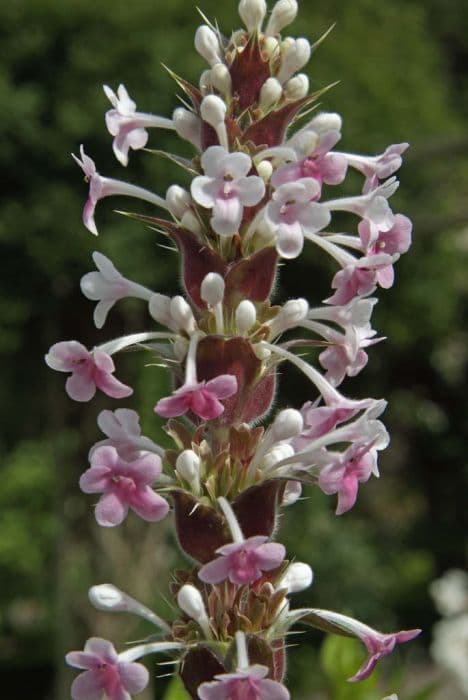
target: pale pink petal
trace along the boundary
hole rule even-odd
[[[258,700],[289,700],[290,696],[289,692],[284,685],[276,681],[269,679],[264,679],[259,682],[259,692]]]
[[[111,356],[104,352],[96,350],[92,354],[94,364],[98,370],[102,372],[107,374],[115,372],[115,365],[113,361]]]
[[[222,236],[233,236],[239,229],[243,212],[243,208],[237,196],[227,199],[217,198],[213,208],[213,216],[210,221],[212,227],[215,232]]]
[[[217,185],[211,177],[203,176],[199,176],[194,178],[191,184],[191,193],[194,200],[200,205],[206,208],[212,208],[215,203],[217,189]]]
[[[95,509],[95,516],[98,524],[104,527],[112,527],[121,524],[125,518],[128,512],[128,505],[122,502],[115,492],[108,492],[102,496]]]
[[[81,490],[85,493],[99,493],[104,491],[110,483],[112,474],[111,470],[107,467],[103,466],[104,467],[93,467],[84,472],[80,478],[79,483]]]
[[[286,552],[285,547],[279,543],[267,543],[258,547],[255,551],[256,560],[260,569],[264,571],[269,571],[279,566],[285,558]]]
[[[345,179],[348,165],[347,160],[345,157],[339,154],[333,154],[329,153],[321,159],[320,168],[323,180],[326,184],[333,185],[338,185]]]
[[[220,557],[202,566],[198,573],[199,579],[206,583],[216,584],[227,578],[229,573],[229,563],[227,557]]]
[[[211,146],[201,155],[201,164],[205,173],[211,178],[217,177],[224,162],[224,160],[228,153],[222,146]]]
[[[388,289],[392,287],[394,282],[394,270],[392,265],[387,265],[377,270],[376,274],[376,278],[378,283],[383,289]]]
[[[290,224],[280,224],[278,230],[276,242],[276,247],[280,256],[286,259],[293,259],[299,256],[302,251],[304,242],[304,236],[300,225],[297,221]]]
[[[65,659],[67,664],[75,668],[91,670],[91,669],[95,668],[99,661],[95,654],[78,651],[74,651],[66,654]]]
[[[148,486],[138,489],[128,497],[128,502],[130,506],[137,515],[143,519],[150,522],[156,522],[162,520],[167,514],[169,510],[169,505],[166,500],[157,494]]]
[[[358,682],[364,680],[370,676],[376,665],[379,659],[379,655],[373,655],[368,657],[355,675],[348,679],[349,682]]]
[[[66,372],[72,372],[76,370],[78,363],[88,361],[90,354],[86,347],[77,341],[62,341],[51,346],[48,353],[44,358],[49,367],[57,371]]]
[[[214,681],[210,682],[205,682],[198,687],[197,693],[200,700],[232,700],[232,696],[230,692],[228,684],[221,681]]]
[[[90,196],[86,202],[83,209],[82,219],[85,226],[89,231],[95,235],[98,235],[98,231],[96,225],[94,217],[95,211],[96,201],[93,201]]]
[[[137,485],[151,485],[160,476],[162,469],[161,460],[159,456],[152,454],[145,454],[145,455],[134,460],[128,465],[128,473]]]
[[[118,399],[127,397],[133,393],[133,389],[119,381],[112,375],[100,371],[95,375],[96,386],[108,396]]]
[[[117,653],[112,643],[105,639],[97,637],[91,637],[86,641],[84,649],[85,653],[92,653],[108,663],[113,664],[117,661],[118,657]]]
[[[141,692],[148,685],[149,679],[149,673],[145,666],[139,663],[118,663],[118,671],[124,688],[131,694],[136,694]]]
[[[196,415],[205,420],[212,420],[220,416],[224,411],[224,406],[214,395],[205,389],[200,389],[193,392],[191,397],[190,408]]]
[[[96,385],[89,375],[74,373],[67,380],[65,386],[67,394],[75,401],[84,402],[91,400],[96,392]]]
[[[207,382],[205,388],[213,394],[219,399],[223,400],[235,394],[238,387],[235,375],[225,374],[224,375],[220,375],[212,379]]]
[[[255,176],[251,176],[240,179],[236,187],[240,201],[245,206],[249,207],[258,204],[265,194],[265,184],[261,177]]]
[[[359,484],[357,477],[354,473],[350,474],[346,474],[342,480],[338,494],[338,502],[336,511],[336,515],[340,515],[350,510],[356,503]]]
[[[91,671],[87,671],[79,675],[73,682],[71,688],[71,697],[75,700],[102,700],[103,691],[102,676],[98,670],[93,670]]]
[[[163,398],[159,400],[154,409],[154,411],[164,418],[171,418],[185,414],[189,410],[190,402],[190,396],[191,392],[185,391],[182,393],[177,393],[172,396]]]

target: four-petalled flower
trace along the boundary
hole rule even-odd
[[[227,579],[236,584],[241,585],[252,583],[260,578],[264,571],[269,571],[279,567],[285,556],[285,549],[282,544],[269,542],[267,536],[252,536],[241,542],[237,542],[225,545],[217,549],[216,553],[222,555],[204,565],[199,572],[199,578],[206,583],[215,584]]]

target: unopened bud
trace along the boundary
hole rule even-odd
[[[200,113],[203,120],[215,128],[220,124],[224,122],[227,109],[225,102],[219,97],[215,95],[208,95],[202,100],[200,107]]]
[[[215,32],[211,28],[206,25],[202,25],[196,30],[195,37],[195,47],[198,53],[212,66],[222,61],[222,57],[218,38]]]
[[[291,76],[306,65],[310,58],[311,52],[311,47],[309,41],[304,38],[298,38],[283,52],[281,67],[277,76],[278,80],[282,83],[286,82]]]
[[[310,586],[313,580],[313,571],[308,564],[300,562],[295,562],[289,565],[285,573],[278,584],[278,588],[286,588],[288,593],[295,593],[304,590]]]
[[[205,301],[211,308],[222,302],[224,297],[225,285],[224,279],[217,273],[208,273],[203,279],[200,290],[200,295],[203,301]]]
[[[335,113],[322,112],[314,117],[306,126],[305,129],[309,130],[310,129],[321,135],[333,131],[341,131],[342,125],[342,119],[340,115]]]
[[[171,316],[180,328],[190,334],[194,332],[196,324],[191,307],[182,296],[178,295],[171,299],[170,308]]]
[[[179,136],[193,144],[196,148],[200,148],[201,142],[201,123],[199,117],[192,112],[184,108],[180,107],[174,110],[172,118],[176,132]]]
[[[150,298],[149,303],[149,313],[157,322],[170,328],[171,328],[171,316],[170,309],[171,299],[167,296],[155,292]]]
[[[202,227],[200,222],[198,218],[194,212],[190,209],[183,214],[181,219],[181,223],[182,227],[196,234],[200,234],[202,231]]]
[[[248,300],[244,300],[236,307],[235,317],[236,325],[238,333],[242,335],[250,330],[256,322],[256,309],[253,303]]]
[[[298,100],[304,98],[308,94],[309,88],[309,80],[306,74],[301,73],[292,78],[285,83],[284,88],[284,94],[287,99],[294,100]]]
[[[262,110],[265,111],[275,105],[282,97],[282,86],[276,78],[270,77],[265,82],[260,90],[259,103]]]
[[[178,185],[171,185],[166,192],[166,202],[170,211],[176,218],[181,219],[184,214],[190,207],[192,203],[192,199],[188,191]]]
[[[273,167],[270,161],[264,160],[259,163],[256,168],[258,175],[265,181],[263,182],[268,182],[273,172]]]
[[[200,484],[200,459],[196,453],[192,450],[188,449],[181,452],[176,461],[176,469],[178,473],[184,480],[188,482],[195,492],[198,495]]]
[[[293,456],[294,452],[294,448],[288,443],[283,443],[277,445],[268,451],[265,455],[262,461],[262,469],[266,472],[274,468],[277,464],[283,460]]]
[[[267,25],[266,34],[271,35],[279,34],[282,30],[285,27],[292,23],[297,15],[298,7],[296,0],[279,0],[274,6]]]
[[[288,327],[296,325],[299,322],[306,318],[309,308],[308,302],[302,298],[288,300],[284,305],[280,313],[282,319],[287,326]]]
[[[262,361],[268,359],[271,355],[271,351],[261,342],[252,346],[253,351],[257,358]]]
[[[199,81],[199,85],[200,89],[203,94],[210,92],[212,85],[212,74],[210,69],[206,69],[208,70],[203,71],[200,77]]]
[[[112,584],[93,585],[89,590],[88,597],[90,602],[97,610],[106,611],[116,611],[114,612],[128,611],[127,596]]]
[[[201,593],[195,586],[188,584],[184,584],[180,589],[177,596],[177,601],[181,610],[198,623],[204,632],[207,638],[211,638],[212,636],[208,617]]]
[[[276,441],[288,440],[297,436],[303,431],[303,418],[301,412],[295,409],[285,409],[278,413],[272,425],[272,430]]]
[[[249,32],[260,31],[264,19],[267,11],[267,8],[265,0],[240,0],[238,11],[241,18]]]
[[[302,493],[302,487],[301,483],[297,481],[290,480],[286,482],[286,484],[283,493],[282,501],[281,505],[286,507],[291,505],[297,502],[300,497]]]
[[[228,67],[223,63],[217,63],[210,72],[210,77],[212,86],[225,97],[230,97],[232,89],[232,80]]]
[[[264,39],[262,46],[262,52],[266,59],[270,59],[278,53],[279,49],[279,43],[277,39],[273,36],[269,36]]]

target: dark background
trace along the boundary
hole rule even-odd
[[[171,182],[184,184],[182,174],[151,154],[135,153],[126,173],[114,159],[102,118],[108,105],[100,85],[125,83],[140,109],[169,117],[177,104],[176,87],[160,62],[195,82],[205,66],[193,49],[193,34],[200,21],[195,7],[183,0],[99,0],[4,0],[0,8],[0,131],[2,135],[0,209],[1,488],[0,493],[0,669],[3,699],[66,699],[71,675],[62,662],[64,651],[79,647],[91,633],[122,642],[149,632],[127,620],[110,619],[90,611],[85,592],[91,583],[110,581],[167,615],[167,573],[177,560],[169,526],[144,527],[132,519],[115,533],[94,526],[89,500],[76,487],[90,445],[99,437],[94,418],[109,402],[102,398],[85,407],[73,404],[64,393],[62,376],[47,371],[42,357],[53,342],[74,337],[91,346],[115,335],[149,327],[143,304],[123,302],[113,310],[103,332],[92,327],[92,304],[79,293],[79,277],[93,268],[89,254],[96,249],[110,256],[123,274],[163,293],[180,292],[176,255],[162,248],[155,233],[112,212],[129,203],[110,199],[98,206],[99,239],[94,239],[80,223],[87,188],[69,154],[83,142],[103,174],[137,183],[163,195]],[[342,150],[378,154],[388,143],[411,142],[392,206],[414,219],[414,246],[398,264],[395,288],[381,294],[373,325],[389,340],[371,349],[371,360],[363,376],[346,382],[343,391],[351,395],[385,397],[390,401],[385,417],[393,441],[381,460],[382,479],[366,485],[353,512],[336,519],[330,499],[315,491],[283,517],[283,538],[290,552],[313,566],[317,580],[298,603],[334,608],[361,617],[379,629],[422,626],[425,634],[411,652],[388,666],[404,684],[422,668],[431,676],[427,651],[435,612],[428,596],[428,583],[450,567],[466,564],[467,391],[468,215],[468,114],[468,15],[465,0],[358,0],[329,2],[303,3],[290,34],[316,39],[335,21],[338,25],[307,66],[313,90],[340,79],[341,83],[322,99],[322,109],[341,112],[344,122]],[[310,246],[302,257],[284,266],[276,299],[305,295],[315,305],[327,294],[333,268]],[[167,391],[167,379],[138,355],[119,360],[120,377],[137,388],[130,404],[141,412],[146,434],[163,439],[151,406]],[[328,686],[317,660],[318,635],[292,653],[289,680],[294,696],[306,698]],[[301,377],[293,370],[285,372],[280,403],[298,406],[310,397]],[[224,8],[213,0],[204,0],[201,8],[227,32],[239,26],[235,1]],[[190,154],[190,148],[163,132],[152,132],[150,146]],[[355,192],[358,181],[350,177],[349,192]]]

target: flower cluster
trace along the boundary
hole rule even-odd
[[[173,373],[174,392],[154,402],[154,413],[169,420],[165,428],[174,441],[174,450],[166,450],[141,432],[138,414],[128,407],[101,411],[97,424],[106,437],[91,448],[88,467],[79,482],[84,493],[101,494],[94,514],[100,526],[117,527],[132,509],[137,517],[157,523],[173,509],[177,539],[193,568],[177,576],[173,591],[180,613],[171,625],[110,584],[91,588],[90,600],[98,609],[137,613],[158,627],[162,640],[140,644],[118,654],[108,641],[90,638],[82,651],[68,654],[68,664],[84,670],[71,687],[74,700],[92,700],[104,694],[109,700],[126,700],[146,687],[148,672],[136,660],[149,653],[163,652],[174,656],[187,691],[196,700],[289,700],[284,681],[286,634],[298,622],[361,639],[369,656],[350,681],[362,681],[397,644],[414,638],[420,630],[384,634],[346,616],[323,609],[291,609],[289,595],[310,586],[313,576],[308,564],[287,561],[285,547],[274,539],[280,510],[297,500],[305,483],[337,497],[336,515],[342,515],[355,505],[360,486],[378,474],[378,455],[390,442],[380,417],[387,403],[378,398],[351,399],[337,389],[347,377],[355,377],[367,364],[367,349],[381,340],[371,325],[375,289],[392,287],[395,263],[411,244],[411,221],[388,204],[398,185],[395,175],[408,144],[392,145],[379,155],[365,156],[337,151],[343,121],[338,114],[323,112],[306,121],[314,101],[304,69],[314,47],[305,39],[280,36],[297,14],[296,0],[278,0],[268,17],[265,0],[240,0],[239,13],[245,27],[225,38],[214,25],[204,24],[195,31],[195,48],[208,64],[196,86],[175,75],[191,106],[177,108],[170,118],[139,112],[124,86],[103,88],[112,105],[105,118],[117,160],[127,167],[130,152],[146,148],[149,128],[172,129],[195,149],[191,160],[171,156],[180,166],[184,185],[172,184],[164,195],[101,175],[82,145],[76,160],[90,186],[83,212],[84,225],[96,235],[95,209],[100,200],[113,194],[141,199],[162,210],[140,218],[170,236],[180,253],[184,295],[166,296],[128,279],[100,252],[92,254],[96,269],[81,278],[82,294],[96,303],[93,322],[101,330],[115,302],[134,296],[147,304],[149,330],[111,340],[89,350],[75,339],[54,344],[45,358],[51,369],[69,373],[65,390],[74,401],[90,401],[98,388],[112,399],[126,399],[133,390],[115,377],[114,355],[130,347],[148,352]],[[317,306],[300,297],[273,306],[271,296],[280,261],[298,258],[307,244],[330,256],[336,266],[329,297]],[[292,363],[311,384],[311,398],[303,407],[282,409],[267,423],[282,363]],[[362,191],[353,196],[333,196],[352,168],[362,175]],[[354,232],[333,231],[334,212],[349,212]],[[319,357],[305,359],[293,350],[319,346]]]

